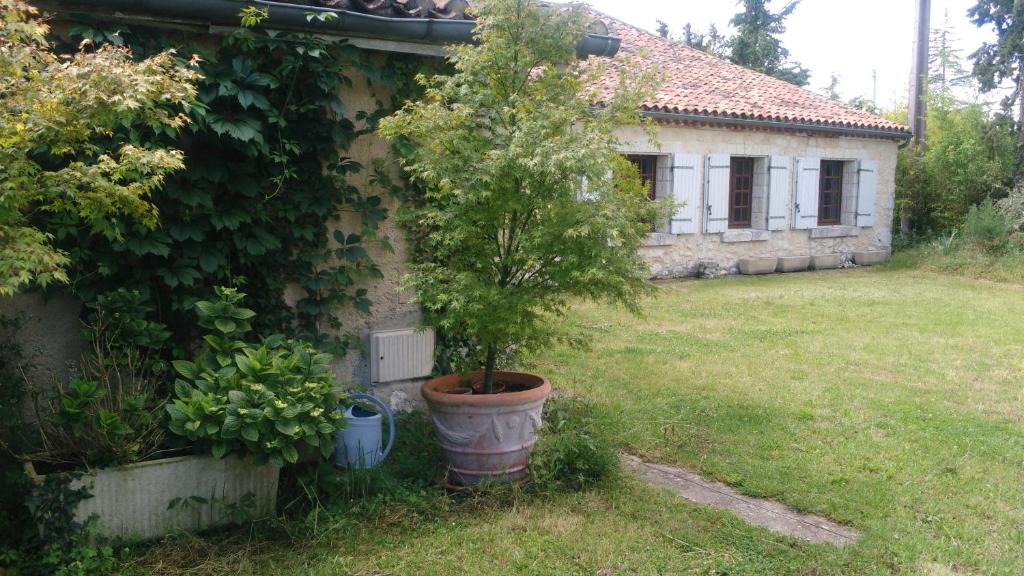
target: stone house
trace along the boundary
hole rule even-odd
[[[642,133],[623,130],[624,152],[640,167],[654,197],[672,196],[682,205],[672,219],[657,226],[643,251],[656,277],[685,276],[711,270],[736,271],[739,258],[754,256],[850,255],[858,251],[889,251],[897,145],[908,136],[906,128],[599,15],[593,32],[578,47],[579,55],[608,63],[607,86],[613,86],[616,67],[639,63],[665,72],[666,81],[654,99],[645,104],[645,112],[659,124],[658,143],[649,143]],[[367,354],[351,354],[334,367],[340,380],[374,387],[375,393],[401,408],[419,397],[413,388],[432,372],[434,340],[430,332],[417,332],[419,308],[399,286],[409,248],[393,219],[383,222],[381,233],[391,238],[395,251],[369,248],[384,277],[365,286],[374,305],[367,315],[348,308],[338,313],[345,328],[361,335]],[[442,57],[445,44],[470,41],[474,25],[462,0],[296,0],[292,2],[250,2],[270,8],[266,28],[304,30],[346,40],[368,53],[394,52]],[[131,24],[164,27],[201,36],[220,35],[238,25],[239,3],[234,0],[39,0],[33,3],[52,16],[55,30],[77,20],[111,19]],[[15,299],[0,300],[0,314],[24,312],[30,320],[20,337],[40,362],[33,380],[48,381],[62,377],[82,352],[78,339],[80,304],[70,297],[24,294]],[[381,88],[353,71],[353,84],[340,95],[351,114],[374,108]],[[366,166],[391,154],[388,144],[372,133],[353,142],[346,155]],[[338,16],[331,19],[309,19],[312,11],[331,11]],[[354,186],[367,186],[367,173],[352,177]],[[393,214],[398,201],[386,196],[385,205]],[[343,230],[349,224],[341,214],[335,223]]]
[[[605,94],[616,84],[617,72],[623,66],[653,69],[664,78],[654,97],[643,103],[644,113],[658,125],[657,141],[652,143],[639,129],[620,131],[624,154],[639,168],[653,198],[672,197],[680,206],[671,219],[656,226],[643,253],[656,278],[738,272],[740,259],[762,257],[801,260],[813,256],[819,267],[834,267],[860,253],[862,262],[883,258],[891,249],[897,150],[910,136],[908,128],[773,78],[736,65],[605,16],[599,16],[623,43],[615,59],[602,59],[608,68],[598,88]]]

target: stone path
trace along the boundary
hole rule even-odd
[[[801,513],[775,501],[743,495],[724,484],[707,480],[696,474],[669,466],[644,462],[633,455],[623,454],[621,458],[625,466],[649,484],[670,489],[686,499],[699,504],[732,511],[751,524],[761,526],[775,532],[817,543],[829,543],[840,546],[854,542],[860,535],[852,529],[836,523],[824,517]]]

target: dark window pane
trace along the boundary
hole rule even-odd
[[[729,228],[749,228],[751,224],[753,172],[754,158],[734,157],[730,161],[730,191]]]
[[[834,225],[840,223],[841,218],[843,171],[843,161],[823,160],[821,164],[821,172],[819,203],[819,225]]]

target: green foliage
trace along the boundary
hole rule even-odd
[[[492,0],[477,4],[476,44],[452,48],[453,74],[423,78],[427,96],[380,123],[382,133],[398,145],[406,145],[403,163],[414,183],[426,189],[402,220],[421,235],[421,252],[429,257],[412,265],[406,284],[415,288],[432,326],[477,342],[487,353],[485,389],[489,391],[498,350],[535,347],[551,340],[552,327],[572,296],[611,300],[636,310],[638,298],[648,291],[644,264],[637,250],[648,234],[643,221],[654,207],[633,190],[623,190],[606,177],[618,157],[614,129],[641,123],[638,102],[652,84],[650,78],[623,78],[618,96],[600,109],[593,108],[585,87],[600,69],[575,66],[575,43],[588,30],[589,18],[579,5],[557,11],[540,9],[529,0]]]
[[[806,86],[809,82],[810,72],[797,63],[789,61],[789,51],[783,46],[780,37],[785,31],[785,20],[796,9],[800,0],[789,1],[778,13],[772,13],[768,6],[770,0],[740,0],[743,9],[733,17],[730,23],[738,32],[729,42],[730,51],[729,58],[732,62],[799,86]]]
[[[96,520],[94,516],[83,524],[74,521],[74,509],[80,501],[91,496],[86,488],[71,489],[70,484],[75,476],[66,474],[49,474],[40,485],[36,485],[19,469],[0,469],[0,484],[5,500],[11,503],[0,511],[0,567],[5,567],[9,576],[104,576],[114,571],[117,555],[110,543],[94,534]]]
[[[169,335],[164,325],[140,319],[150,312],[140,293],[122,290],[98,297],[86,327],[85,335],[91,346],[79,363],[79,376],[68,383],[57,382],[57,395],[51,397],[43,391],[43,409],[38,409],[41,450],[28,456],[36,462],[83,467],[123,465],[152,458],[164,447],[164,408],[163,383],[167,365],[158,356]]]
[[[967,10],[967,15],[976,26],[995,29],[996,42],[984,42],[980,48],[970,56],[974,60],[973,73],[983,91],[988,92],[996,89],[1008,80],[1019,86],[1021,67],[1021,55],[1020,46],[1024,38],[1024,5],[1013,0],[977,0],[975,5]],[[1009,106],[1021,96],[1016,90],[1006,98]]]
[[[178,360],[172,364],[180,376],[174,386],[177,399],[167,406],[171,431],[220,458],[228,454],[253,455],[257,463],[270,462],[278,466],[297,462],[300,443],[319,448],[324,459],[330,456],[333,445],[333,433],[343,425],[333,390],[333,376],[329,364],[331,355],[320,353],[304,342],[271,335],[255,346],[241,339],[250,332],[255,313],[241,306],[245,295],[229,288],[216,288],[218,300],[196,302],[200,325],[209,331],[204,338],[207,346],[194,362]]]
[[[73,289],[85,302],[118,286],[140,290],[158,312],[158,319],[171,327],[178,350],[185,349],[198,335],[189,311],[194,301],[209,298],[215,286],[245,287],[251,305],[261,311],[255,326],[258,331],[304,338],[339,355],[350,343],[336,317],[341,306],[367,311],[372,305],[362,284],[382,275],[370,255],[371,245],[390,250],[388,239],[379,234],[379,225],[390,215],[372,185],[361,190],[349,181],[365,168],[344,154],[354,141],[374,128],[376,120],[410,92],[405,75],[414,75],[421,61],[409,56],[370,57],[349,44],[308,35],[244,29],[227,35],[215,50],[191,48],[202,56],[197,104],[189,110],[192,123],[184,137],[167,136],[167,143],[181,146],[187,152],[186,168],[152,192],[152,201],[161,214],[162,227],[152,230],[123,219],[115,220],[121,240],[112,243],[90,232],[74,214],[62,213],[49,219],[46,229],[73,258]],[[117,36],[139,54],[162,51],[166,46],[192,46],[190,37],[168,36],[166,31],[124,28],[120,23]],[[357,70],[368,77],[373,88],[384,92],[372,110],[349,111],[342,97]],[[81,34],[108,37],[105,26],[79,27]],[[297,301],[290,307],[283,294],[288,287],[298,284]],[[340,224],[347,228],[332,237],[329,230]]]
[[[896,180],[898,213],[910,216],[916,231],[923,233],[942,233],[958,228],[962,225],[970,207],[990,196],[997,197],[1005,195],[1013,176],[1016,148],[1011,119],[1001,115],[991,115],[980,104],[965,104],[940,94],[933,94],[928,101],[926,148],[923,154],[908,148],[899,152]]]
[[[601,422],[606,421],[595,414],[595,406],[584,400],[568,397],[549,399],[544,408],[544,428],[531,459],[530,468],[533,487],[541,491],[553,491],[557,490],[573,492],[586,489],[615,476],[619,470],[618,455],[606,433],[601,429]]]
[[[1009,237],[1010,228],[1005,216],[996,207],[991,199],[987,199],[979,204],[971,207],[964,224],[962,236],[964,240],[980,250],[991,253],[998,253],[1005,250]]]
[[[181,111],[194,99],[196,73],[176,59],[170,50],[137,62],[129,50],[113,45],[78,51],[64,59],[55,55],[45,37],[48,30],[33,8],[19,0],[0,0],[0,119],[0,262],[0,295],[10,295],[33,284],[40,286],[67,281],[68,254],[51,244],[52,234],[35,226],[29,217],[38,212],[70,212],[86,230],[108,241],[121,239],[121,231],[112,224],[118,216],[147,231],[157,227],[157,210],[148,198],[162,183],[166,175],[183,167],[181,151],[155,144],[159,134],[174,133],[188,121]],[[144,129],[133,139],[110,137],[124,125],[137,124]]]

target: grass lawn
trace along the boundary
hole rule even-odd
[[[188,565],[197,573],[328,574],[1022,574],[1024,564],[1024,287],[903,270],[858,269],[833,272],[662,284],[642,320],[606,307],[581,304],[568,319],[594,337],[592,349],[582,352],[559,348],[527,360],[528,368],[548,375],[557,389],[592,399],[617,444],[646,458],[694,469],[753,494],[779,499],[799,509],[825,514],[864,533],[859,543],[843,548],[802,543],[749,526],[730,514],[701,508],[628,480],[582,493],[533,496],[512,494],[458,503],[438,496],[429,488],[393,501],[378,498],[362,517],[351,513],[325,517],[318,538],[302,541],[237,534],[207,539],[173,540],[141,553],[125,567],[128,572],[179,573]]]

